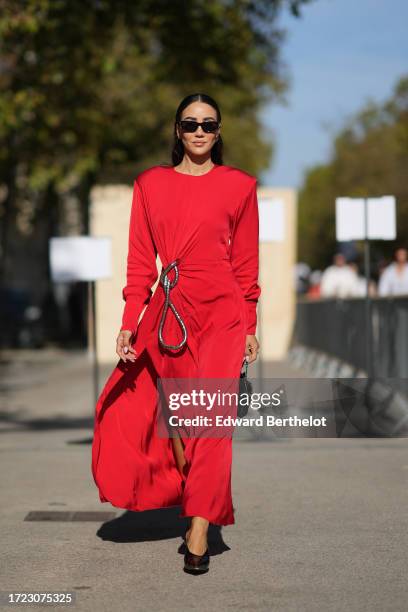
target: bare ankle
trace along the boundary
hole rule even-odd
[[[191,528],[198,531],[205,532],[208,530],[209,525],[209,521],[200,517],[193,517],[192,521],[191,522]]]

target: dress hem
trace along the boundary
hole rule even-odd
[[[136,507],[132,505],[124,506],[118,506],[106,499],[100,499],[101,503],[110,503],[114,508],[132,511],[135,512],[145,512],[147,511],[181,507],[183,503],[168,504],[170,505],[162,506]],[[235,520],[233,519],[216,520],[209,517],[209,515],[205,516],[201,511],[191,512],[186,512],[182,510],[178,515],[178,518],[187,518],[195,516],[199,516],[206,519],[213,525],[226,526],[235,524]]]

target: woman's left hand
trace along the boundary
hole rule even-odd
[[[260,346],[257,339],[255,335],[247,335],[246,338],[246,347],[245,354],[248,358],[248,363],[251,363],[256,360],[258,351],[259,351]]]

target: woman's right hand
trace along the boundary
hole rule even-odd
[[[132,331],[128,330],[121,330],[117,338],[116,352],[121,359],[126,363],[127,359],[128,361],[135,362],[137,355],[135,349],[131,345],[130,341],[132,336]]]

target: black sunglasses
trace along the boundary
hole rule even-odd
[[[205,121],[201,123],[194,120],[181,120],[179,123],[183,131],[190,133],[195,132],[200,125],[205,133],[212,133],[216,132],[219,127],[219,122],[215,121]]]

